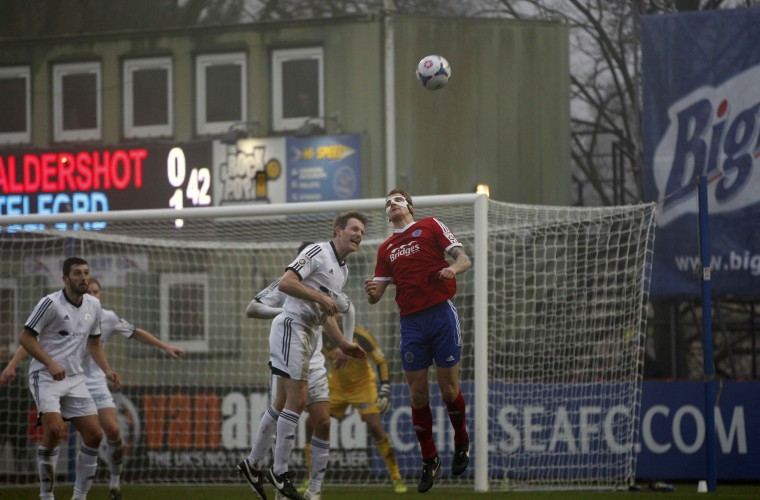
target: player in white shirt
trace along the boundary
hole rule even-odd
[[[123,466],[124,450],[116,405],[108,385],[108,380],[103,370],[89,354],[85,353],[83,365],[87,388],[95,403],[100,425],[106,437],[108,463],[110,471],[109,490],[109,500],[121,500],[120,477]],[[152,345],[164,351],[174,358],[184,357],[185,353],[182,349],[163,342],[144,329],[138,328],[120,317],[112,310],[101,308],[101,341],[104,346],[115,333],[137,340],[148,345]],[[21,345],[0,375],[0,387],[15,377],[15,369],[28,353]],[[89,277],[88,293],[100,300],[101,296],[101,286],[97,279]]]
[[[321,332],[318,337],[318,345],[309,365],[308,386],[306,405],[308,409],[307,428],[313,429],[311,444],[315,452],[310,454],[310,477],[308,481],[308,497],[315,497],[320,493],[329,454],[330,434],[330,419],[329,408],[330,396],[325,358],[322,352],[322,337]],[[264,499],[262,466],[264,458],[273,445],[278,416],[285,404],[284,397],[276,398],[277,376],[272,375],[273,400],[257,432],[256,443],[247,459],[238,463],[238,471],[248,482],[257,495]],[[287,294],[279,290],[279,278],[255,296],[246,309],[246,317],[260,319],[271,319],[282,313]],[[353,329],[355,321],[354,307],[343,293],[334,295],[339,312],[343,312],[344,333],[348,327]],[[298,250],[299,254],[308,246],[314,243],[305,241]],[[347,341],[352,341],[352,336],[345,336]]]
[[[270,331],[270,366],[273,373],[278,376],[276,398],[284,397],[285,403],[277,419],[273,466],[267,473],[268,479],[283,496],[298,500],[302,498],[293,485],[292,474],[288,472],[288,462],[294,443],[295,431],[307,400],[309,368],[311,360],[317,348],[321,327],[347,355],[363,358],[367,355],[359,345],[345,341],[334,317],[338,308],[334,299],[342,293],[348,274],[345,258],[351,253],[357,250],[364,236],[365,216],[358,211],[348,211],[337,216],[333,222],[333,237],[331,241],[307,246],[287,268],[277,288],[288,295],[283,305],[283,312],[274,318]],[[253,456],[263,456],[257,447],[268,444],[256,442],[252,451]],[[275,417],[264,414],[261,425],[266,425],[265,419]]]
[[[106,438],[108,463],[110,471],[109,490],[110,500],[121,500],[120,477],[123,466],[124,450],[116,405],[108,386],[106,376],[93,358],[87,356],[85,365],[86,385],[94,400],[98,411],[99,420]],[[146,330],[136,327],[129,322],[119,317],[113,310],[103,309],[101,321],[102,341],[104,347],[115,332],[129,339],[134,339],[142,343],[153,346],[164,351],[173,358],[182,358],[186,354],[183,349],[163,342]],[[97,279],[91,277],[89,285],[89,292],[93,297],[101,298],[101,286]]]
[[[29,370],[29,387],[36,402],[43,431],[42,441],[38,449],[37,460],[40,479],[40,499],[52,499],[59,444],[65,432],[64,420],[70,420],[82,437],[82,444],[78,453],[73,499],[84,499],[91,486],[97,468],[98,448],[102,435],[95,404],[86,387],[84,364],[85,352],[89,353],[116,389],[120,389],[120,376],[109,367],[100,337],[101,306],[98,299],[88,294],[89,264],[78,256],[65,259],[63,266],[64,289],[41,299],[26,322],[18,341],[33,358]]]

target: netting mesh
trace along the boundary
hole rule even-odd
[[[12,355],[25,320],[40,297],[62,287],[60,264],[70,254],[85,257],[103,287],[102,305],[165,341],[185,348],[190,353],[185,360],[172,360],[159,350],[132,340],[113,337],[105,348],[111,363],[122,374],[124,387],[116,398],[125,441],[129,443],[123,479],[126,483],[164,482],[211,483],[238,481],[233,468],[249,452],[260,417],[268,405],[268,321],[246,319],[244,309],[254,295],[282,274],[302,241],[324,241],[332,237],[332,218],[339,212],[332,208],[303,214],[186,218],[180,228],[173,219],[104,220],[97,230],[62,231],[49,224],[7,225],[0,234],[1,347]],[[488,476],[492,488],[529,486],[576,487],[623,485],[633,480],[642,370],[644,325],[653,235],[653,206],[579,209],[522,206],[488,201],[487,273],[488,415],[482,415],[489,441]],[[366,304],[362,281],[373,274],[377,246],[391,233],[379,201],[377,209],[363,211],[370,218],[361,250],[348,257],[350,275],[346,291],[357,307],[357,323],[372,332],[389,360],[393,389],[392,409],[382,419],[395,448],[402,476],[411,482],[419,475],[419,449],[412,426],[407,392],[398,354],[398,313],[391,294],[374,307]],[[3,389],[0,419],[0,476],[5,484],[36,483],[35,452],[39,435],[24,362],[15,380]],[[340,422],[334,421],[326,483],[388,482],[387,470],[356,410]],[[464,336],[461,375],[471,437],[475,434],[474,304],[476,288],[472,269],[458,278],[457,306]],[[473,205],[430,205],[422,197],[416,201],[416,218],[435,215],[453,231],[476,264]],[[431,389],[435,439],[444,462],[443,484],[472,483],[474,466],[460,478],[450,478],[446,469],[453,449],[453,434],[431,370]],[[76,443],[73,429],[61,449],[58,473],[70,478],[73,468],[68,451]],[[290,468],[303,479],[303,418]],[[107,479],[107,467],[99,467],[98,482]]]

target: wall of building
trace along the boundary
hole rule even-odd
[[[548,204],[570,204],[569,117],[569,85],[567,27],[553,22],[439,18],[398,16],[394,18],[397,183],[416,195],[470,192],[477,183],[490,184],[492,198],[510,202]],[[52,147],[52,67],[54,63],[97,60],[102,62],[102,90],[103,134],[98,146],[120,144],[123,140],[122,60],[135,57],[172,56],[174,75],[174,137],[155,139],[160,142],[211,139],[195,133],[195,56],[200,54],[244,51],[247,58],[247,119],[260,121],[263,136],[286,135],[295,131],[272,131],[272,82],[271,51],[278,48],[320,46],[324,49],[325,93],[325,116],[338,112],[343,133],[362,134],[362,196],[383,197],[387,188],[384,83],[384,20],[373,17],[354,17],[342,19],[170,30],[162,32],[122,33],[0,41],[0,67],[29,64],[32,68],[32,145],[23,145],[25,149]],[[430,53],[440,53],[450,61],[454,73],[449,86],[439,91],[426,91],[416,81],[414,72],[419,59]],[[0,145],[0,154],[14,148]],[[335,133],[328,122],[327,133]]]

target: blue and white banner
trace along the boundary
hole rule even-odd
[[[551,468],[556,477],[603,476],[626,468],[633,448],[637,457],[636,477],[640,480],[696,480],[706,478],[706,432],[703,383],[681,381],[644,381],[637,442],[631,442],[630,426],[636,417],[631,412],[632,405],[613,404],[609,395],[630,389],[617,382],[573,383],[516,383],[496,382],[490,383],[488,436],[489,460],[497,482],[507,469],[519,468],[555,457]],[[229,472],[251,449],[261,417],[270,406],[268,387],[241,387],[125,386],[116,397],[124,441],[128,447],[125,480],[159,480],[215,482],[233,480]],[[715,410],[718,480],[760,481],[760,381],[723,381]],[[342,421],[332,420],[329,470],[332,478],[342,470],[355,477],[388,478],[385,463],[378,454],[371,435],[355,408]],[[412,424],[407,385],[392,384],[392,407],[382,419],[393,444],[402,476],[411,479],[419,475],[420,451]],[[454,450],[452,426],[436,385],[431,386],[434,440],[444,463],[441,476],[450,476],[448,465]],[[15,425],[27,438],[27,454],[31,457],[42,437],[36,422],[37,412],[30,397],[22,402]],[[468,403],[467,420],[471,439],[475,438],[473,384],[466,380],[460,385]],[[33,477],[36,473],[33,461],[22,461],[20,450],[9,450],[10,466]],[[306,444],[305,418],[301,418],[294,447],[299,450]],[[305,477],[303,453],[294,452],[290,465]],[[479,465],[475,460],[464,476],[470,478]],[[543,394],[541,399],[522,397],[522,393]],[[531,467],[531,476],[544,473]],[[477,457],[474,441],[470,456]],[[62,450],[61,457],[76,455]],[[73,460],[67,467],[73,475]],[[59,464],[59,470],[66,470],[67,465]]]
[[[696,180],[702,175],[709,177],[708,194],[713,292],[717,296],[757,296],[760,289],[760,136],[760,15],[759,7],[643,17],[641,23],[643,94],[644,195],[647,201],[658,201],[656,242],[652,277],[651,296],[653,300],[700,295]]]

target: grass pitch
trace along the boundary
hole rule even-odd
[[[682,499],[709,500],[713,498],[754,500],[760,498],[760,484],[736,484],[718,485],[717,492],[713,494],[697,493],[697,484],[676,484],[677,491],[667,493],[650,491],[644,486],[640,492],[557,491],[553,492],[499,492],[477,493],[468,488],[458,488],[442,485],[437,486],[422,496],[416,492],[416,485],[409,484],[409,492],[404,495],[395,495],[391,488],[378,486],[366,487],[329,485],[323,493],[324,500],[381,500],[410,498],[431,499],[465,499],[540,500],[551,499],[574,500],[634,500],[640,498]],[[122,491],[125,499],[158,500],[251,500],[256,498],[246,484],[221,486],[207,485],[124,485]],[[0,497],[4,500],[37,500],[39,492],[38,487],[10,487],[0,486]],[[89,500],[108,499],[107,486],[99,484],[94,486],[88,495]],[[56,487],[56,495],[59,500],[70,498],[73,487],[69,484],[61,484]],[[275,491],[269,486],[267,492],[269,499],[274,499]]]

